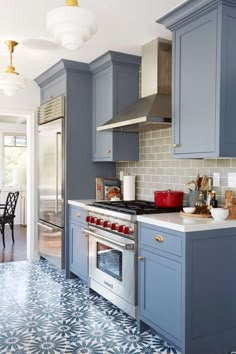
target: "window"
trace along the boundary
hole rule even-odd
[[[25,184],[26,164],[26,151],[27,141],[25,135],[9,134],[5,134],[4,137],[4,184],[6,185],[21,184]]]

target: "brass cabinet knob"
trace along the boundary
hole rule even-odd
[[[179,147],[178,146],[178,144],[173,144],[173,148]]]
[[[145,260],[144,259],[144,257],[140,256],[138,256],[138,260],[141,261]]]
[[[112,150],[108,149],[107,148],[106,153],[111,153],[111,151]]]
[[[80,212],[77,212],[76,215],[78,217],[82,216],[81,215]]]
[[[164,242],[164,238],[160,235],[157,235],[154,239],[156,240],[154,241],[160,242]]]

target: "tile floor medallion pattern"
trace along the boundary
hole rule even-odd
[[[149,331],[140,334],[133,319],[103,298],[96,294],[89,294],[87,286],[82,283],[77,279],[66,280],[63,272],[58,270],[44,261],[31,262],[24,261],[0,264],[0,353],[19,354],[49,354],[72,353],[78,354],[82,353],[95,354],[180,354],[176,349]]]

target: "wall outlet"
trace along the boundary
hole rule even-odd
[[[120,171],[120,180],[123,181],[124,173],[124,171]]]
[[[236,188],[236,173],[228,173],[228,187],[235,188]]]
[[[213,173],[213,186],[216,187],[220,187],[220,173]]]

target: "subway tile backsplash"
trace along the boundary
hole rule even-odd
[[[136,199],[154,200],[153,192],[156,190],[164,190],[168,189],[175,190],[181,190],[185,192],[184,204],[188,204],[188,189],[185,184],[191,180],[196,178],[198,172],[201,175],[213,176],[213,172],[220,172],[220,187],[213,187],[216,192],[219,205],[224,205],[224,199],[226,189],[233,189],[236,197],[236,189],[228,188],[228,172],[236,172],[236,159],[189,159],[179,160],[173,159],[171,155],[172,147],[172,129],[166,129],[142,133],[140,133],[140,160],[135,162],[125,162],[121,161],[117,162],[117,176],[121,170],[126,174],[132,174],[136,175]]]

